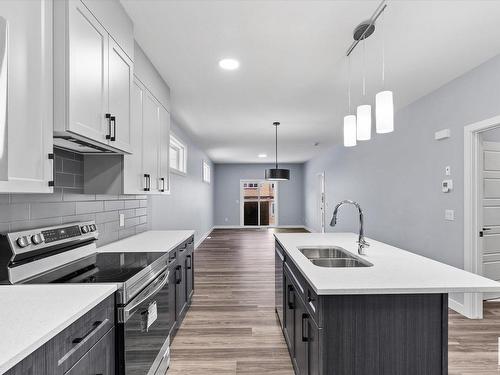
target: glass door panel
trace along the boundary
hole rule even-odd
[[[259,225],[258,216],[258,201],[245,201],[244,204],[244,225],[256,226]]]
[[[276,186],[274,182],[260,181],[246,181],[241,183],[243,202],[242,208],[243,212],[243,225],[263,226],[276,225]]]

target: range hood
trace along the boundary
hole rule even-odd
[[[126,153],[113,147],[108,145],[93,141],[83,137],[71,135],[67,132],[61,134],[57,132],[54,135],[54,147],[67,150],[78,153],[83,154],[124,154]]]

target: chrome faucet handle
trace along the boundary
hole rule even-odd
[[[357,242],[358,244],[358,253],[361,255],[366,255],[366,253],[365,248],[370,246],[370,244],[363,238],[362,238]]]

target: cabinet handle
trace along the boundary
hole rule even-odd
[[[315,300],[316,299],[311,296],[311,292],[309,289],[308,291],[307,302],[314,302]]]
[[[292,310],[295,309],[295,296],[294,289],[292,285],[288,285],[288,291],[287,289],[288,297],[288,308]],[[293,296],[293,301],[291,297],[291,296]]]
[[[187,262],[186,263],[186,267],[189,271],[190,270],[192,269],[192,257],[191,255],[187,255],[186,258],[186,261],[188,260],[187,259],[189,259],[189,264],[188,266]]]
[[[93,334],[94,332],[100,328],[100,325],[104,322],[100,321],[97,321],[93,323],[93,328],[83,336],[73,339],[72,342],[73,344],[77,344],[81,342],[86,338]]]
[[[182,248],[180,248],[180,252],[184,252],[187,248],[187,244],[184,244]]]
[[[108,140],[112,139],[111,138],[111,131],[112,133],[111,124],[111,114],[106,112],[105,117],[107,119],[108,125],[108,133],[105,138]]]
[[[162,181],[162,188],[160,190],[161,192],[165,192],[165,179],[163,176],[162,178],[160,178],[161,183]]]
[[[182,265],[181,267],[180,265],[176,267],[176,272],[179,271],[181,272],[178,272],[179,277],[177,278],[176,283],[179,284],[182,282]]]
[[[110,138],[111,141],[116,141],[116,118],[115,116],[111,116],[110,119],[110,125],[111,123],[113,124],[112,128],[113,130],[113,134]],[[110,135],[111,133],[111,126],[110,128]]]
[[[302,316],[302,342],[308,342],[309,340],[308,334],[306,335],[305,336],[305,331],[308,329],[306,327],[306,330],[304,328],[304,324],[305,322],[307,326],[309,316],[307,313],[303,313]]]
[[[144,174],[145,184],[144,191],[150,191],[150,175],[148,174]]]

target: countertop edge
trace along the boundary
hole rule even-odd
[[[5,362],[0,364],[0,374],[3,374],[22,361],[64,330],[73,323],[91,310],[117,290],[116,284],[99,284],[103,286],[107,285],[110,287],[89,304],[86,307],[62,322],[55,328],[37,340],[13,357],[12,357]]]

